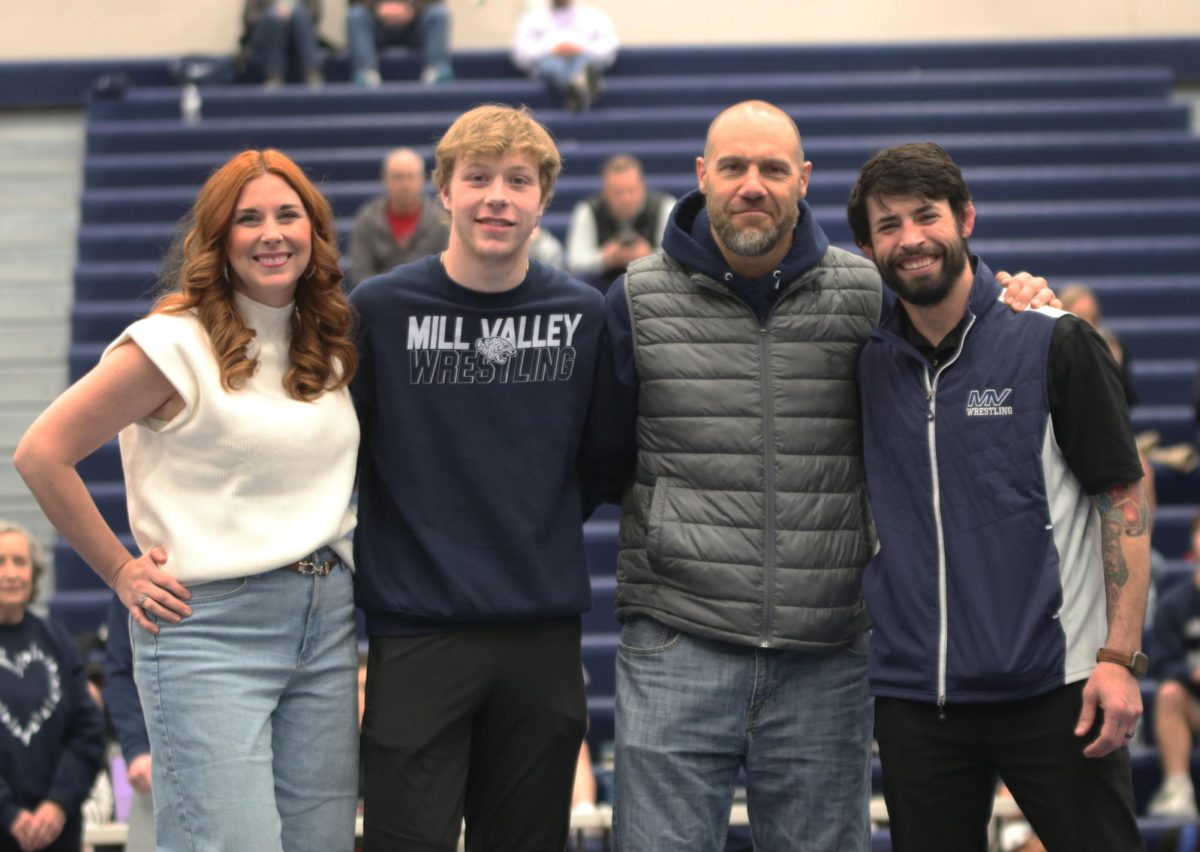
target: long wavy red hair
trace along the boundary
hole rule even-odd
[[[244,323],[234,301],[234,289],[230,281],[225,244],[233,223],[237,203],[247,182],[269,173],[284,179],[298,195],[312,224],[312,258],[296,289],[288,370],[283,381],[288,394],[298,400],[313,401],[327,391],[347,386],[357,367],[357,352],[352,336],[353,314],[343,292],[332,210],[327,200],[295,163],[279,150],[269,149],[242,151],[216,170],[205,183],[185,221],[177,274],[172,271],[174,290],[159,298],[150,313],[193,311],[207,332],[218,361],[223,386],[231,391],[243,386],[259,366],[246,352],[255,334]]]

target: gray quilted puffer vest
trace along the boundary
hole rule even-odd
[[[631,264],[626,283],[639,383],[638,460],[635,482],[625,498],[620,529],[617,612],[621,619],[640,612],[688,632],[739,644],[784,648],[835,648],[847,644],[869,627],[861,592],[861,577],[874,543],[865,496],[856,372],[861,348],[880,317],[880,280],[871,262],[831,246],[819,264],[785,285],[764,330],[750,308],[722,283],[688,271],[661,252]]]

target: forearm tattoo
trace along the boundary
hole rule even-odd
[[[1120,598],[1121,591],[1129,579],[1129,571],[1122,546],[1122,538],[1149,535],[1151,521],[1150,510],[1141,481],[1114,487],[1091,498],[1097,507],[1101,520],[1102,551],[1108,612],[1112,615]]]

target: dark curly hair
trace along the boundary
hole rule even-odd
[[[931,201],[947,201],[957,222],[961,224],[971,196],[960,170],[942,146],[932,142],[902,144],[879,151],[863,166],[848,201],[847,216],[857,245],[871,245],[871,235],[867,204],[869,198],[890,195],[913,196]]]

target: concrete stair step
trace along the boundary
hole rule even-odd
[[[29,492],[24,482],[11,463],[11,452],[0,457],[3,464],[0,464],[0,498],[10,499],[19,498],[29,498]]]
[[[31,265],[24,269],[0,271],[0,299],[32,293],[54,292],[65,288],[71,289],[74,256],[62,257],[57,259]]]
[[[79,172],[77,162],[62,161],[59,171],[51,175],[29,175],[23,170],[4,170],[4,164],[0,164],[0,190],[6,194],[15,194],[21,197],[36,197],[43,194],[54,194],[68,197],[67,207],[75,207],[82,185],[82,176]]]
[[[72,156],[52,157],[27,157],[20,152],[0,153],[0,179],[36,177],[54,182],[63,181],[77,182],[80,169],[79,164],[82,150]]]
[[[74,302],[74,295],[70,287],[63,284],[52,286],[32,284],[24,289],[0,287],[0,329],[7,328],[23,327],[30,321],[49,321],[66,322],[69,317],[71,307]]]
[[[59,323],[42,327],[16,329],[0,326],[0,362],[11,364],[22,364],[50,366],[61,362],[68,348],[70,333],[65,323]],[[5,309],[0,303],[0,312]]]
[[[62,162],[78,161],[84,149],[82,136],[66,138],[32,136],[17,139],[5,138],[0,132],[0,156],[26,158],[31,162],[53,161]]]
[[[66,386],[66,365],[47,366],[0,367],[0,404],[21,403],[44,404],[59,394]]]
[[[24,254],[35,253],[39,254],[60,253],[67,251],[74,251],[75,236],[73,231],[63,229],[57,232],[49,232],[45,230],[36,230],[28,231],[20,225],[10,230],[7,223],[0,219],[0,253],[6,257],[19,252]]]
[[[0,209],[14,210],[18,208],[23,212],[31,210],[53,210],[72,211],[78,206],[79,190],[74,182],[64,186],[44,187],[40,190],[27,187],[23,181],[10,184],[7,180],[0,179]]]
[[[11,463],[11,454],[20,438],[42,409],[41,405],[26,404],[6,406],[0,413],[0,451]]]
[[[0,252],[5,253],[22,250],[46,252],[52,251],[56,252],[73,251],[76,240],[75,230],[69,227],[57,226],[38,229],[29,227],[24,223],[14,223],[0,218]]]
[[[65,356],[70,337],[70,311],[74,301],[73,282],[85,142],[86,113],[82,110],[34,111],[0,114],[0,254],[6,261],[0,265],[0,516],[27,526],[52,554],[56,535],[11,463],[11,455],[27,427],[66,384]],[[47,592],[55,587],[53,569],[44,582]]]
[[[20,524],[28,529],[44,544],[53,543],[55,536],[55,532],[52,526],[38,507],[30,501],[16,500],[0,496],[0,518]],[[47,554],[52,553],[52,548],[47,547]]]
[[[7,215],[0,215],[0,234],[11,234],[26,233],[31,237],[42,231],[49,231],[56,237],[62,234],[73,235],[78,225],[79,217],[77,210],[45,207],[46,208],[21,209],[20,213],[13,212]]]
[[[14,265],[19,269],[27,266],[38,266],[51,264],[62,265],[72,270],[76,257],[74,244],[64,244],[61,240],[53,245],[41,246],[24,246],[20,245],[6,246],[3,250],[6,263]]]
[[[82,137],[86,123],[86,113],[82,110],[31,110],[9,112],[0,116],[0,140],[28,138],[32,136],[44,138],[63,138]]]

